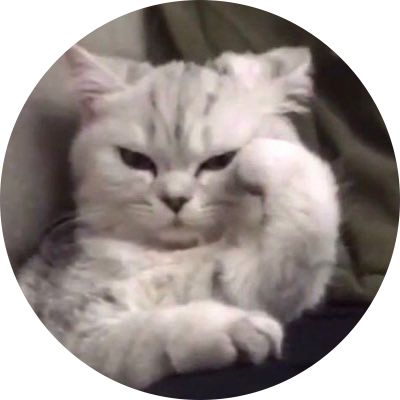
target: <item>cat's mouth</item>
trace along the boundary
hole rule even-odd
[[[175,217],[172,222],[171,225],[172,227],[177,228],[184,228],[185,226],[184,222],[178,217]]]

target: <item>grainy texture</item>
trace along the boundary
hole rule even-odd
[[[53,229],[48,243],[44,240],[41,253],[31,258],[18,275],[21,286],[31,305],[48,328],[66,347],[89,365],[110,377],[134,387],[143,388],[167,375],[225,367],[242,358],[256,365],[272,355],[280,356],[285,324],[317,305],[323,299],[336,259],[340,217],[336,183],[329,165],[303,145],[287,113],[307,113],[306,100],[312,95],[311,56],[306,48],[280,48],[261,55],[226,53],[204,66],[174,62],[158,67],[137,63],[115,70],[80,47],[74,47],[66,54],[82,117],[80,131],[73,141],[70,159],[75,185],[76,215]]]

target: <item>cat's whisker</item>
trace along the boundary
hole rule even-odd
[[[213,207],[232,207],[236,206],[236,203],[232,201],[222,200],[218,200],[220,201],[216,201],[205,203],[202,208]]]

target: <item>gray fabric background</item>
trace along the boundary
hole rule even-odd
[[[78,120],[78,114],[74,103],[71,89],[68,85],[68,71],[62,57],[49,70],[34,89],[23,108],[12,133],[3,165],[1,188],[1,214],[3,231],[7,250],[12,264],[15,268],[37,247],[38,242],[47,226],[64,210],[72,208],[71,189],[67,163],[68,149],[76,129]],[[93,32],[83,39],[80,44],[93,52],[108,56],[126,57],[128,59],[143,60],[147,58],[143,10],[119,18]]]
[[[282,45],[305,45],[311,48],[315,64],[316,99],[312,105],[313,113],[298,123],[304,141],[331,162],[343,187],[343,222],[340,260],[331,292],[333,299],[357,301],[371,300],[378,290],[391,257],[397,232],[399,201],[398,173],[390,140],[378,110],[365,89],[354,74],[337,55],[308,33],[276,16],[256,9],[229,3],[202,1],[188,1],[166,4],[128,15],[111,22],[84,38],[80,44],[100,54],[161,63],[176,58],[201,62],[226,50],[261,52]],[[3,232],[12,264],[16,266],[35,249],[44,230],[55,217],[72,206],[67,159],[68,148],[77,125],[77,113],[67,83],[64,61],[60,59],[42,79],[25,104],[12,134],[4,164],[1,189],[1,204]]]

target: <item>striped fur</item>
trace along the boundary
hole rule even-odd
[[[271,354],[279,354],[285,323],[318,304],[323,297],[335,261],[339,213],[335,181],[328,165],[303,146],[286,113],[305,112],[304,100],[311,96],[310,57],[308,50],[283,48],[260,55],[226,53],[204,66],[175,61],[159,67],[138,65],[123,76],[110,72],[94,56],[75,46],[68,54],[83,114],[82,127],[73,144],[71,162],[75,178],[79,222],[87,227],[75,236],[80,249],[74,260],[56,268],[36,255],[21,272],[19,281],[30,303],[46,325],[67,348],[94,368],[108,376],[134,387],[144,387],[169,374],[228,366],[244,353],[250,362],[259,363]],[[151,157],[152,169],[131,168],[122,160],[119,148]],[[224,168],[202,168],[210,158],[233,151],[237,153]],[[165,197],[186,200],[178,214],[165,201]]]

